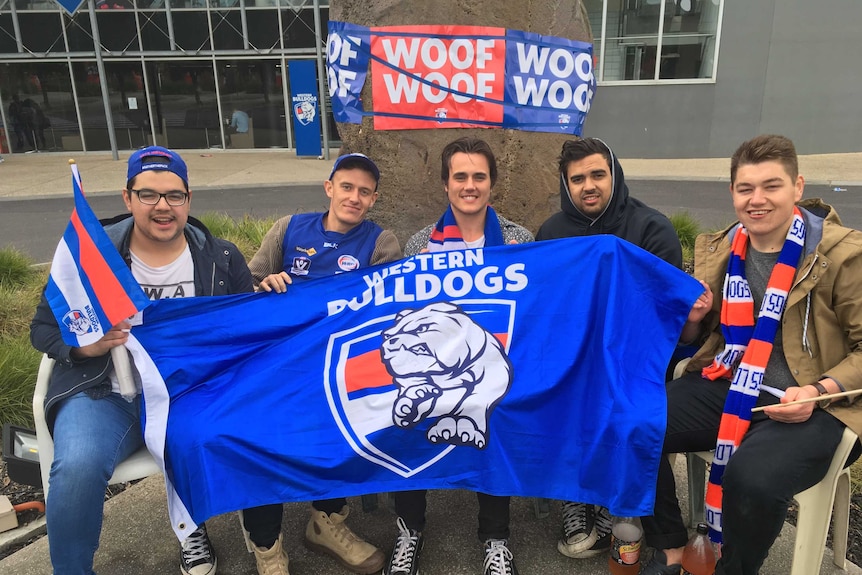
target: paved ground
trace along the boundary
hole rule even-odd
[[[95,571],[101,575],[156,575],[178,573],[178,544],[168,526],[163,481],[161,475],[150,477],[110,500],[106,505],[105,519],[100,548],[96,556]],[[464,491],[436,491],[429,494],[428,521],[422,565],[422,575],[464,575],[481,573],[481,548],[475,534],[477,506],[475,495]],[[555,545],[561,526],[558,502],[551,502],[549,517],[536,519],[532,499],[514,498],[512,503],[511,544],[520,572],[525,575],[606,575],[606,556],[585,560],[573,560],[558,554]],[[305,504],[291,504],[286,507],[284,525],[285,541],[290,557],[290,567],[292,575],[346,575],[346,571],[333,560],[308,551],[301,543],[308,512]],[[236,513],[208,520],[208,528],[219,557],[219,573],[229,575],[252,575],[256,573],[253,558],[246,550]],[[353,511],[348,522],[367,538],[388,553],[391,549],[396,531],[395,516],[380,495],[380,508],[369,513],[363,513],[358,498],[350,499]],[[51,571],[46,537],[0,561],[0,573],[13,575],[49,575]],[[795,531],[791,525],[785,523],[785,528],[773,547],[760,575],[784,575],[789,574]],[[827,549],[820,575],[861,575],[862,570],[849,562],[847,572],[833,566],[831,551]],[[684,462],[681,457],[676,468],[680,474],[684,472]],[[683,477],[678,474],[678,484],[685,485]]]
[[[189,167],[191,186],[195,188],[241,186],[250,184],[273,185],[293,182],[318,183],[327,178],[338,150],[331,150],[331,161],[296,157],[292,150],[234,151],[210,150],[183,150],[182,154]],[[66,160],[71,157],[78,162],[86,193],[117,192],[124,179],[128,152],[120,153],[120,161],[113,160],[110,153],[94,152],[80,154],[49,153],[5,155],[6,161],[0,165],[0,198],[70,195],[70,178]],[[729,181],[729,158],[714,159],[650,160],[622,158],[621,162],[627,178]],[[800,171],[809,183],[831,185],[844,188],[862,184],[862,153],[814,155],[800,157]]]
[[[96,571],[102,575],[143,575],[177,573],[178,545],[168,527],[162,477],[154,475],[107,502],[101,545],[96,557]],[[229,152],[209,150],[182,152],[190,167],[190,179],[195,188],[282,184],[289,182],[320,182],[328,176],[332,161],[295,158],[291,151]],[[438,491],[429,498],[427,541],[422,573],[426,575],[481,573],[481,552],[475,533],[476,504],[474,495],[461,491]],[[533,513],[533,500],[513,499],[512,546],[522,574],[568,574],[599,575],[608,572],[604,558],[576,561],[561,556],[554,547],[560,528],[559,505],[552,502],[550,516],[538,520]],[[70,195],[66,155],[58,154],[5,155],[6,161],[0,167],[0,199]],[[728,181],[728,159],[652,160],[621,160],[628,178]],[[862,153],[800,157],[800,170],[809,182],[843,188],[862,187]],[[254,575],[254,560],[246,551],[235,514],[213,518],[209,523],[210,533],[220,555],[220,574]],[[308,513],[304,504],[288,504],[284,524],[293,575],[346,573],[331,560],[312,554],[302,547],[300,541]],[[77,156],[87,193],[115,192],[124,176],[127,153],[115,162],[109,154],[89,153]],[[389,551],[395,534],[394,516],[385,504],[370,513],[362,513],[358,500],[353,502],[354,513],[350,522],[371,541]],[[47,539],[43,538],[0,561],[0,574],[42,575],[51,573]],[[786,524],[763,569],[762,575],[789,574],[795,528]],[[18,537],[29,537],[45,525],[41,523],[0,535],[0,549]],[[831,564],[831,552],[827,550],[821,575],[843,573]],[[862,569],[848,564],[848,573],[861,574]]]

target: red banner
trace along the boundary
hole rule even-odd
[[[447,118],[446,127],[490,127],[484,121],[499,124],[503,122],[506,56],[506,32],[505,28],[471,26],[402,26],[395,31],[390,27],[372,28],[371,52],[372,58],[371,70],[374,108],[375,116],[375,130],[440,128],[439,122],[418,119],[417,117]],[[453,117],[464,122],[452,122]]]

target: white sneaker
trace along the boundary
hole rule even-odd
[[[191,534],[182,544],[181,558],[180,565],[182,575],[214,575],[217,567],[217,559],[213,548],[208,536],[205,525],[201,524],[198,529]]]
[[[519,575],[514,563],[513,555],[508,547],[508,541],[504,539],[491,539],[485,542],[485,556],[483,570],[483,575]]]

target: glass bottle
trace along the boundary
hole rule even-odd
[[[640,557],[641,543],[643,531],[639,517],[613,517],[610,555],[608,559],[609,572],[613,575],[637,575],[640,568]]]

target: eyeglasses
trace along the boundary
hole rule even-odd
[[[163,197],[169,206],[176,207],[181,206],[185,204],[189,196],[188,192],[176,191],[172,191],[165,193],[161,193],[147,189],[136,190],[131,188],[129,191],[137,194],[140,202],[147,205],[157,205]]]

